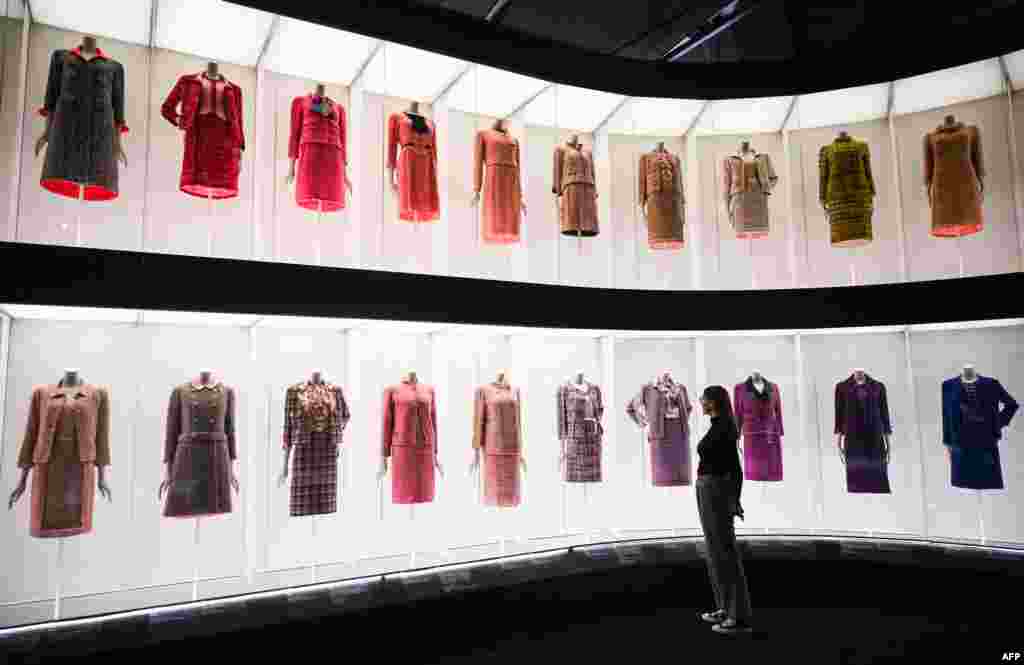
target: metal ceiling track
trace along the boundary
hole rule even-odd
[[[675,62],[687,54],[731,27],[758,9],[764,2],[746,2],[742,0],[733,0],[710,17],[696,30],[685,36],[663,54],[662,59],[667,62]]]
[[[503,18],[507,10],[511,0],[497,0],[492,6],[485,17],[485,21],[492,23],[499,23]]]

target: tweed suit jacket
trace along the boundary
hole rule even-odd
[[[856,202],[870,207],[876,190],[871,167],[868,143],[851,138],[845,139],[836,138],[832,143],[822,147],[819,152],[819,201],[823,207]]]
[[[876,435],[892,433],[885,385],[865,373],[865,384],[867,395],[865,406],[866,419],[863,423],[856,418],[855,404],[857,387],[856,380],[853,375],[843,381],[837,383],[835,387],[835,434],[842,434],[853,439]]]
[[[743,159],[737,155],[732,155],[723,159],[722,168],[722,179],[724,197],[727,203],[731,197],[740,193],[748,191],[748,182],[743,177]],[[756,176],[761,188],[766,194],[770,194],[776,185],[778,178],[770,158],[767,154],[755,153],[754,162]]]
[[[289,449],[293,446],[309,445],[311,439],[310,434],[318,429],[315,417],[306,405],[305,394],[312,384],[304,380],[291,386],[286,390],[283,447]],[[344,430],[350,419],[350,411],[341,387],[325,381],[324,388],[332,395],[333,403],[322,424],[324,432],[330,433],[334,444],[340,447]]]
[[[57,426],[64,409],[71,409],[76,430],[80,462],[93,462],[98,466],[110,465],[109,432],[109,395],[106,388],[87,384],[77,385],[77,390],[66,393],[62,390],[62,382],[55,385],[38,386],[33,390],[27,426],[18,458],[18,467],[25,468],[49,462]]]
[[[383,397],[383,412],[381,450],[383,457],[390,457],[392,446],[403,446],[421,448],[433,448],[435,456],[437,452],[437,428],[436,397],[434,388],[428,385],[404,381],[399,384],[390,386],[385,389]]]
[[[603,434],[603,427],[601,423],[604,409],[601,388],[596,384],[586,381],[586,391],[582,394],[567,381],[558,387],[556,394],[557,412],[557,430],[559,439],[563,441],[574,438],[587,431],[584,424],[592,421],[598,435]]]
[[[168,122],[186,131],[192,128],[199,112],[202,92],[201,74],[182,75],[161,106],[161,113]],[[243,123],[242,91],[240,87],[225,78],[224,103],[228,123],[237,148],[245,151],[245,141]],[[181,113],[177,111],[180,103]]]
[[[659,387],[658,383],[651,381],[641,387],[640,392],[627,404],[627,414],[632,421],[641,427],[649,427],[648,438],[652,441],[661,441],[666,439],[665,432],[665,422],[669,407],[669,394],[674,392],[680,403],[681,409],[679,415],[679,420],[685,433],[689,432],[689,417],[693,408],[684,385],[680,383],[674,383],[670,386]]]
[[[475,396],[472,446],[476,449],[482,448],[487,454],[519,454],[522,448],[521,402],[519,388],[493,383],[477,388]]]
[[[962,415],[961,406],[965,392],[961,377],[953,377],[942,382],[943,428],[943,445],[954,447],[992,447],[1001,437],[1003,428],[1009,425],[1019,406],[997,379],[979,375],[977,381],[978,416],[983,420],[979,424],[979,430],[984,430],[992,437],[986,441],[964,441],[961,436]]]
[[[345,108],[331,99],[329,115],[314,110],[313,94],[293,98],[292,104],[288,154],[290,159],[299,159],[301,146],[310,143],[317,143],[330,145],[340,149],[342,162],[347,163],[347,123]]]
[[[575,184],[587,184],[596,186],[595,169],[591,150],[583,147],[573,148],[566,145],[560,145],[555,148],[553,156],[553,182],[552,191],[556,196],[561,196],[566,187]]]

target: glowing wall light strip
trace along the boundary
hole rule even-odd
[[[148,45],[150,33],[150,16],[154,0],[31,0],[32,17],[35,22],[78,33],[71,38],[78,40],[81,34],[87,34],[114,39],[133,44]],[[116,50],[111,50],[101,43],[100,47],[116,56]]]
[[[159,0],[156,31],[154,37],[155,46],[221,62],[247,66],[255,66],[274,20],[274,15],[220,0]]]

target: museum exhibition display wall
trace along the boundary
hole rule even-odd
[[[889,83],[796,96],[712,101],[636,98],[565,86],[220,2],[146,2],[128,12],[103,2],[86,12],[56,0],[34,8],[33,21],[13,10],[5,25],[2,117],[7,127],[0,179],[7,200],[0,218],[5,240],[583,286],[684,290],[765,289],[901,282],[1018,271],[1022,253],[1020,84],[1024,79],[1024,52]],[[94,181],[116,180],[116,199],[87,187],[79,203],[73,170],[89,166]],[[110,126],[84,123],[83,94],[110,108]],[[73,53],[89,35],[104,57],[86,60]],[[229,37],[190,26],[220,22],[236,26]],[[91,139],[110,144],[115,138],[123,150],[82,151]],[[50,123],[53,141],[35,148]],[[100,87],[80,83],[95,74]]]
[[[692,311],[689,329],[637,332],[666,314],[653,310],[608,331],[574,328],[570,297],[562,328],[347,319],[162,310],[140,303],[131,310],[0,302],[0,472],[10,507],[0,518],[10,576],[0,595],[0,628],[232,595],[635,536],[699,536],[694,490],[698,442],[708,428],[698,400],[705,386],[722,385],[735,403],[742,431],[744,534],[856,534],[995,544],[1024,542],[1016,507],[1024,496],[1016,400],[1024,396],[1021,318],[794,330],[784,321],[754,320],[743,330],[716,330],[711,310]],[[561,85],[211,0],[76,3],[57,1],[6,4],[0,89],[0,239],[12,242],[583,287],[699,292],[876,285],[1019,272],[1024,258],[1022,171],[1024,52],[893,83],[791,97],[727,100],[641,99]],[[294,285],[296,302],[344,302],[350,284],[325,278]]]

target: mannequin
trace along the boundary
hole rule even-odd
[[[845,130],[841,130],[838,135],[839,140],[847,140],[849,139],[849,135],[847,131]]]
[[[510,384],[508,378],[510,374],[509,369],[500,369],[496,375],[495,384],[507,388]],[[474,448],[474,457],[469,470],[471,474],[477,471],[480,465],[481,459],[481,448]],[[520,456],[520,466],[525,473],[526,468],[525,457]]]
[[[412,115],[419,115],[419,102],[414,100],[410,104],[409,108],[407,112]]]
[[[207,63],[206,75],[208,79],[215,80],[219,80],[222,78],[219,72],[219,68],[218,63],[212,61]]]
[[[973,364],[964,364],[961,376],[961,380],[965,383],[973,383],[977,381],[978,376],[975,368]]]
[[[585,378],[584,372],[580,369],[576,374],[575,378],[575,382],[577,386],[581,386],[586,383]]]
[[[501,369],[497,374],[495,383],[499,385],[505,386],[509,385],[508,380],[508,375],[509,373],[507,369]]]
[[[416,384],[418,381],[418,376],[415,370],[411,370],[406,373],[404,380],[409,383]]]
[[[408,370],[403,376],[402,381],[414,385],[418,383],[418,376],[416,370]],[[377,476],[378,480],[382,479],[386,474],[388,470],[388,460],[386,457],[382,457]],[[443,470],[435,454],[434,465],[443,478]],[[412,103],[416,105],[417,101]]]
[[[860,385],[864,384],[866,380],[865,376],[865,372],[863,368],[855,368],[852,373],[856,382]]]
[[[322,105],[324,115],[328,115],[333,108],[334,102],[326,94],[326,87],[324,83],[317,83],[312,94],[315,99],[320,99],[328,103]],[[297,159],[290,159],[289,173],[286,177],[286,184],[290,185],[295,181],[296,175],[296,167]],[[347,164],[344,164],[343,176],[346,188],[350,193],[354,190],[347,174]]]
[[[163,498],[164,492],[170,489],[173,464],[173,460],[166,463],[164,477],[160,484],[158,491],[158,498]],[[213,381],[213,374],[212,370],[203,368],[199,372],[199,385],[210,385]],[[235,461],[232,460],[230,470],[230,482],[236,493],[239,492],[239,484],[235,470]]]
[[[287,480],[289,473],[290,448],[285,448],[283,459],[283,469],[278,479],[278,487],[282,486]],[[324,383],[322,371],[317,369],[312,371],[311,376],[310,383],[318,385]]]
[[[405,113],[409,116],[415,116],[420,117],[420,106],[419,101],[410,101],[410,105]],[[396,168],[390,168],[391,174],[391,184],[393,192],[397,195],[399,192],[399,185]]]
[[[9,511],[15,505],[26,490],[28,476],[33,468],[29,467],[23,469],[18,483],[9,498]],[[78,369],[69,368],[64,370],[64,374],[59,384],[63,388],[79,387],[84,383],[81,378]],[[112,501],[112,494],[105,478],[105,467],[97,465],[97,488],[108,501]],[[92,47],[95,48],[95,42]]]
[[[742,141],[738,155],[746,161],[752,161],[755,157],[757,153],[750,146],[750,141]]]
[[[837,447],[840,453],[841,458],[844,464],[846,463],[846,457],[845,438],[843,434],[836,434]],[[866,382],[866,374],[863,368],[857,367],[852,370],[852,375],[855,381],[859,385],[864,385]],[[888,463],[890,447],[890,438],[888,434],[883,434],[883,438],[885,443],[885,457]],[[841,135],[846,133],[842,131]]]
[[[755,369],[751,373],[750,377],[753,382],[754,388],[760,393],[764,391],[765,385],[763,377],[759,371]]]
[[[952,127],[956,125],[957,121],[954,115],[950,114],[944,117],[943,123],[945,127]],[[977,176],[980,193],[984,193],[984,183],[983,176],[979,175]],[[926,189],[930,192],[930,183]],[[930,195],[928,198],[929,202],[931,201]]]
[[[665,145],[663,141],[659,141],[656,146],[655,150],[658,152],[666,152],[666,150]]]
[[[509,133],[505,118],[498,118],[493,122],[492,129],[507,135]],[[476,191],[471,201],[471,206],[476,207],[480,201],[481,193]],[[525,217],[527,210],[525,201],[520,200],[520,209]]]
[[[83,35],[81,43],[78,48],[82,54],[86,59],[90,59],[98,53],[98,45],[96,37],[92,35]],[[38,157],[43,148],[48,142],[55,114],[49,114],[46,118],[46,126],[43,133],[35,143],[34,155]],[[115,158],[125,166],[128,164],[126,152],[124,151],[120,132],[114,131],[115,149]]]

